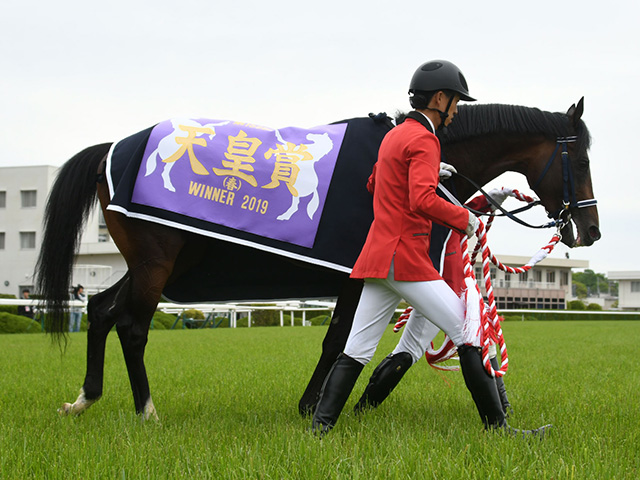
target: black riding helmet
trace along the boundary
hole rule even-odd
[[[425,63],[418,68],[412,77],[409,90],[410,95],[419,92],[433,92],[441,90],[450,90],[459,94],[462,101],[475,101],[476,99],[470,97],[466,80],[459,68],[451,62],[444,60],[434,60]]]

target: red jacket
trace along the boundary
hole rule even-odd
[[[374,220],[370,228],[367,239],[351,274],[351,278],[386,278],[395,253],[394,268],[396,281],[429,281],[441,278],[433,266],[428,255],[431,226],[432,220],[448,227],[463,231],[467,228],[469,211],[454,205],[439,197],[435,192],[439,180],[440,146],[438,138],[416,120],[407,118],[402,124],[392,129],[385,137],[380,147],[377,161],[367,187],[373,190]]]

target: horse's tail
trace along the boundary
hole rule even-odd
[[[97,199],[96,181],[98,165],[108,152],[111,144],[107,143],[90,147],[75,155],[62,166],[51,189],[45,209],[43,224],[43,239],[35,270],[37,294],[40,298],[40,308],[45,310],[45,329],[57,340],[66,339],[67,326],[66,313],[68,305],[70,284],[75,256],[87,218],[95,206]]]
[[[146,163],[146,167],[145,176],[148,176],[152,174],[155,170],[157,166],[158,160],[157,156],[159,155],[159,148],[156,148],[149,156],[147,159]]]

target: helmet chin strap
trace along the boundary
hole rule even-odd
[[[441,121],[439,126],[435,129],[441,131],[445,136],[447,133],[447,126],[444,124],[449,115],[449,111],[455,96],[456,95],[451,95],[448,102],[447,106],[444,112],[438,109],[434,108],[426,108],[429,110],[433,110],[438,112],[440,116]]]

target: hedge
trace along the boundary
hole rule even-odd
[[[601,321],[619,321],[628,320],[635,321],[640,320],[640,313],[631,313],[633,312],[611,315],[604,311],[589,311],[589,313],[571,313],[570,311],[556,310],[548,310],[550,311],[518,314],[511,313],[504,315],[506,321],[574,321],[578,320]]]
[[[0,312],[4,312],[9,313],[15,315],[17,315],[17,308],[19,308],[15,305],[0,305]],[[12,299],[16,299],[17,298],[15,295],[11,294],[0,294],[0,298]]]
[[[27,317],[26,317],[5,312],[0,312],[0,333],[42,333],[41,325],[37,322]]]
[[[165,313],[161,311],[156,311],[153,316],[152,323],[153,329],[161,330],[170,329],[174,324],[176,320],[176,315]],[[180,321],[179,328],[182,328],[182,325]]]
[[[587,320],[593,321],[620,320],[640,321],[640,313],[628,313],[612,315],[606,312],[588,309],[583,313],[572,313],[562,310],[551,310],[543,312],[517,314],[511,313],[504,315],[505,321],[564,321]],[[0,333],[38,333],[42,331],[40,323],[26,317],[0,311]],[[252,312],[252,326],[280,326],[280,311],[273,310]],[[171,329],[176,321],[177,315],[157,311],[153,317],[152,328],[158,330]],[[327,311],[306,320],[313,326],[329,326],[331,319],[331,312]],[[220,323],[220,327],[228,327],[229,323],[227,317],[217,317],[208,325],[208,329]],[[81,331],[87,331],[87,315],[83,314],[81,325]],[[245,316],[237,321],[238,327],[247,327],[247,320]],[[294,323],[298,326],[302,323],[301,314],[297,312]],[[285,316],[284,326],[290,326],[290,315],[288,312]],[[176,330],[184,328],[181,320],[175,326]]]

